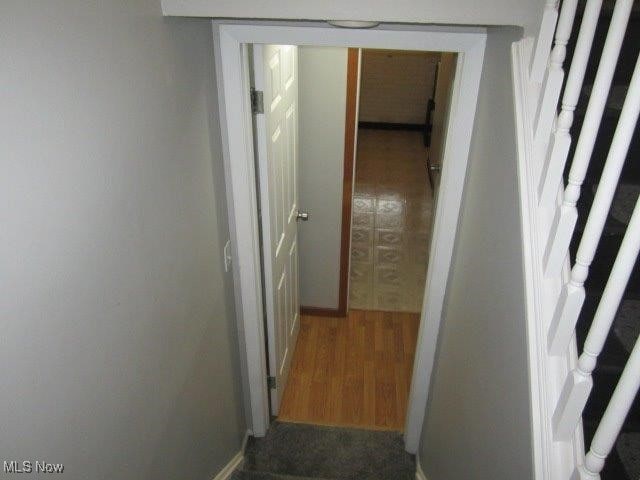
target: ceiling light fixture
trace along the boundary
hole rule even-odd
[[[373,28],[379,25],[381,22],[370,21],[346,20],[328,20],[327,23],[333,26],[344,28],[364,29],[369,28]]]

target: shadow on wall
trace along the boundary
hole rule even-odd
[[[230,275],[223,274],[222,247],[227,238],[217,109],[209,96],[215,92],[210,21],[162,18],[158,1],[116,2],[25,2],[3,1],[2,56],[4,60],[0,138],[4,151],[0,190],[3,209],[0,255],[6,288],[0,289],[4,341],[0,353],[0,364],[7,365],[0,394],[0,449],[5,459],[43,459],[65,465],[65,478],[171,479],[210,478],[238,452],[245,429],[240,393],[239,366]]]

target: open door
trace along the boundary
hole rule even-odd
[[[262,93],[262,112],[255,116],[255,137],[257,153],[263,257],[265,306],[266,312],[269,382],[272,415],[277,415],[288,376],[299,327],[298,263],[297,220],[307,218],[306,214],[298,212],[297,176],[298,172],[298,106],[297,47],[286,45],[253,45],[254,88]]]
[[[429,177],[436,200],[439,187],[442,167],[442,160],[444,156],[446,133],[446,127],[449,123],[449,115],[451,104],[451,99],[455,74],[457,54],[444,52],[438,65],[434,90],[434,104],[430,142],[430,146],[427,161]]]

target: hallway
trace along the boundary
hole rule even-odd
[[[362,129],[358,130],[358,144],[353,203],[353,211],[349,303],[350,308],[388,311],[421,312],[424,289],[433,204],[433,195],[429,182],[426,167],[427,153],[422,140],[422,133],[414,131]]]
[[[351,310],[347,318],[302,316],[299,335],[278,419],[284,421],[383,430],[403,431],[413,365],[419,320],[419,314],[409,313]]]

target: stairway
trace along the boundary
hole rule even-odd
[[[311,479],[328,480],[415,480],[415,458],[404,450],[404,445],[401,433],[352,429],[280,422],[276,421],[270,427],[265,437],[261,438],[250,437],[245,450],[245,459],[242,468],[233,473],[232,480],[307,480]]]
[[[584,342],[620,245],[633,208],[640,192],[640,135],[636,129],[626,160],[615,197],[585,287],[587,296],[576,327],[578,350],[582,351]],[[594,388],[583,413],[585,443],[588,447],[609,400],[618,381],[640,329],[640,262],[636,262],[635,267],[605,346],[593,375]],[[622,105],[640,47],[640,2],[635,2],[611,89],[578,206],[579,216],[577,227],[570,248],[570,254],[573,262],[600,177],[620,114]],[[602,480],[634,480],[640,477],[640,396],[638,396],[625,422],[622,432],[601,473]],[[597,67],[611,17],[614,2],[605,0],[597,28],[581,98],[575,112],[575,121],[571,133],[580,132]],[[565,66],[571,62],[584,2],[580,2]],[[568,158],[573,158],[577,138],[575,138]],[[568,171],[564,175],[566,185]]]

